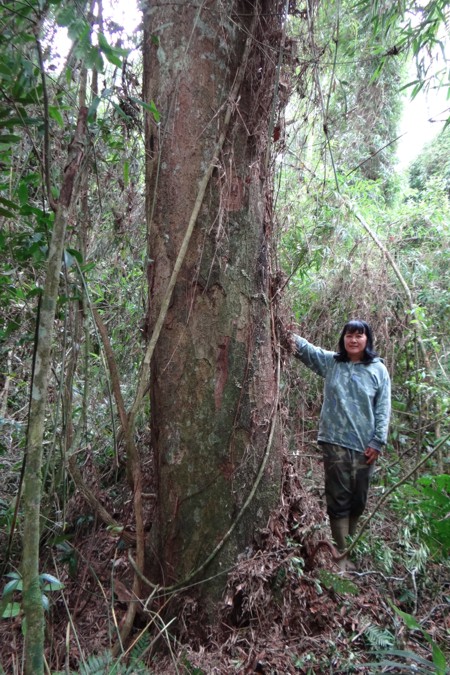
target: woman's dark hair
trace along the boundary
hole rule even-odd
[[[350,360],[345,348],[344,336],[349,333],[364,333],[367,337],[367,341],[362,360],[362,363],[368,364],[372,362],[375,357],[379,355],[377,353],[373,348],[373,337],[371,328],[365,321],[356,319],[357,320],[351,320],[346,323],[341,334],[338,345],[338,352],[334,358],[339,362],[347,362]]]

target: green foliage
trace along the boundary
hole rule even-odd
[[[108,650],[98,655],[90,655],[80,667],[77,675],[150,675],[150,671],[139,659],[131,658],[129,664],[125,664],[113,657],[110,650]]]
[[[12,523],[14,511],[14,502],[13,504],[6,502],[4,499],[0,499],[0,528],[4,528],[9,536],[10,528]]]
[[[415,58],[417,78],[405,86],[410,87],[413,98],[421,91],[427,91],[440,86],[449,87],[447,68],[448,55],[447,24],[448,4],[447,0],[429,0],[421,3],[419,8],[414,0],[407,0],[401,3],[385,3],[378,0],[365,4],[369,10],[372,21],[374,35],[384,34],[388,47],[382,55],[382,62],[383,68],[389,61],[398,60],[400,54],[411,55]]]
[[[148,633],[143,633],[131,649],[127,664],[121,658],[117,659],[113,657],[110,649],[98,655],[92,654],[84,661],[80,667],[77,675],[151,675],[151,672],[141,660],[150,643],[150,639]]]
[[[1,612],[0,617],[4,619],[13,618],[21,614],[22,610],[21,602],[13,599],[14,594],[22,592],[23,588],[22,576],[17,572],[11,572],[6,574],[10,581],[6,583],[3,589],[2,596],[0,603],[0,608]],[[42,604],[44,610],[48,611],[50,607],[50,603],[47,594],[49,592],[54,592],[62,590],[65,586],[55,577],[47,573],[43,573],[39,575]]]
[[[319,67],[313,68],[311,80],[315,89],[307,92],[301,89],[297,105],[300,110],[298,132],[295,128],[296,140],[292,143],[293,132],[290,133],[289,152],[299,159],[299,179],[310,189],[317,173],[333,182],[335,189],[339,190],[343,180],[352,181],[361,177],[375,181],[381,179],[383,194],[388,195],[393,186],[394,146],[392,141],[395,137],[401,109],[398,91],[403,64],[397,60],[381,67],[387,46],[383,32],[373,34],[369,19],[371,11],[365,2],[356,4],[344,1],[319,5],[315,37],[316,51],[311,57],[314,64],[319,52],[322,56]],[[302,26],[293,23],[293,35],[300,41]],[[304,65],[300,70],[303,84],[307,80]],[[311,114],[311,102],[316,103],[315,116]],[[311,190],[311,195],[318,196],[323,192]],[[304,54],[305,63],[309,55]]]
[[[448,157],[448,129],[416,162],[408,185],[406,176],[393,176],[393,145],[375,161],[370,161],[371,151],[396,137],[397,92],[403,84],[404,57],[411,44],[404,43],[404,55],[388,54],[401,32],[400,5],[377,2],[358,5],[366,14],[356,26],[351,15],[339,25],[339,37],[350,44],[334,46],[337,35],[336,6],[327,4],[322,11],[334,16],[327,40],[316,39],[329,59],[315,75],[323,85],[321,98],[308,91],[300,101],[299,128],[293,122],[287,133],[285,162],[279,161],[278,215],[283,228],[279,259],[288,280],[287,293],[296,332],[325,349],[336,349],[340,328],[349,317],[358,316],[367,319],[374,329],[376,347],[391,372],[393,409],[388,447],[376,473],[371,493],[381,496],[404,476],[420,458],[425,457],[450,430],[448,412],[450,399],[449,360],[450,291],[447,277],[450,266],[450,206],[447,181]],[[376,570],[396,587],[395,577],[403,577],[396,594],[405,608],[417,609],[426,597],[427,605],[434,591],[433,578],[439,569],[438,596],[448,567],[449,506],[447,445],[427,463],[425,471],[390,495],[388,513],[382,507],[374,519],[371,535],[363,534],[353,551],[360,569]],[[360,635],[365,644],[377,652],[377,663],[360,665],[355,671],[442,673],[442,659],[421,631],[422,650],[419,655],[398,644],[394,625],[373,625],[373,619]],[[298,455],[310,455],[316,436],[324,382],[304,369],[293,368],[284,375],[284,388],[289,407],[288,426]],[[366,43],[366,63],[358,65],[366,19],[383,30],[383,36]],[[315,655],[299,655],[296,662],[303,672],[329,672]],[[377,246],[359,221],[343,208],[341,194],[355,206],[382,245]],[[307,110],[319,100],[320,122],[311,122],[311,114],[303,116],[302,100]],[[334,581],[319,579],[318,586],[339,593]],[[353,672],[341,658],[335,672]],[[320,125],[327,124],[328,154]],[[340,64],[345,53],[350,74]],[[389,78],[394,68],[400,77]]]
[[[393,503],[401,519],[407,519],[411,528],[427,546],[437,560],[447,560],[450,554],[450,474],[421,476],[415,483],[402,485]]]
[[[399,650],[389,649],[376,652],[379,659],[375,665],[374,663],[364,664],[367,666],[375,666],[385,668],[390,668],[388,672],[399,673],[405,673],[409,672],[414,673],[420,672],[424,675],[446,675],[448,672],[448,664],[445,656],[440,648],[427,631],[423,630],[417,620],[411,615],[401,610],[391,602],[389,602],[394,611],[404,622],[410,631],[419,631],[426,641],[431,649],[432,661],[425,659],[413,651],[409,650]]]
[[[388,574],[392,573],[394,566],[394,561],[396,557],[396,551],[384,540],[380,537],[371,535],[373,536],[364,536],[357,544],[355,552],[357,559],[363,559],[365,556],[372,560],[376,568]]]
[[[65,452],[74,450],[64,434],[70,422],[75,429],[76,449],[100,487],[117,482],[116,461],[119,456],[104,364],[89,307],[95,307],[107,325],[126,403],[132,399],[134,377],[142,352],[141,334],[147,305],[145,278],[147,262],[144,217],[142,209],[144,150],[142,136],[143,113],[154,126],[162,120],[155,102],[142,102],[124,51],[111,26],[90,23],[87,2],[29,0],[0,3],[0,287],[2,356],[11,351],[13,365],[1,373],[12,378],[2,430],[8,429],[8,445],[0,440],[0,452],[20,453],[25,428],[20,416],[26,402],[36,310],[54,218],[49,197],[57,198],[83,76],[87,75],[91,159],[84,202],[71,216],[59,299],[54,364],[46,447],[56,444],[56,452],[47,456],[48,467],[66,463]],[[388,49],[395,44],[418,53],[426,41],[436,44],[442,0],[426,3],[418,30],[410,24],[399,34],[399,5],[382,3],[360,4],[356,13],[349,3],[322,3],[316,35],[300,44],[314,44],[314,54],[300,55],[295,76],[301,112],[287,141],[288,154],[279,183],[278,214],[284,229],[280,260],[291,281],[293,312],[308,336],[333,349],[341,322],[354,312],[364,313],[377,329],[378,346],[396,372],[391,452],[413,450],[419,434],[431,448],[434,438],[433,423],[442,417],[448,405],[449,389],[439,366],[446,369],[450,290],[445,277],[450,264],[447,136],[427,151],[411,174],[410,189],[404,186],[396,201],[392,146],[383,147],[395,137],[400,103],[396,95],[403,65]],[[447,474],[423,477],[399,494],[399,514],[405,516],[405,527],[399,547],[409,568],[424,569],[428,558],[448,555]],[[342,209],[336,189],[355,200],[401,268],[416,302],[414,314],[409,311],[392,273],[360,227]],[[149,640],[136,645],[127,664],[112,659],[110,652],[87,657],[79,673],[148,673],[141,659]],[[21,578],[12,574],[2,593],[2,613],[12,617],[21,613]],[[397,551],[375,538],[360,544],[382,570],[391,571]],[[317,585],[339,594],[357,594],[357,587],[345,578],[321,571]],[[78,569],[78,554],[65,537],[55,543],[60,561],[74,578]],[[415,329],[423,330],[435,371],[430,375],[415,358]],[[58,28],[66,28],[75,49],[64,65],[56,56],[53,37]],[[364,634],[371,647],[391,647],[391,633],[371,624]],[[306,398],[311,410],[319,405],[319,386],[305,377],[297,395]],[[322,673],[330,665],[312,655],[298,657],[298,666]],[[49,493],[64,501],[67,479],[47,479]],[[0,499],[0,525],[10,528],[12,512],[8,499]],[[83,362],[76,363],[73,380],[67,382],[67,362],[80,346]],[[41,574],[42,596],[58,590],[58,579]],[[371,42],[366,19],[383,28],[384,34]],[[49,187],[43,178],[45,141],[49,141]],[[290,572],[303,575],[303,559],[292,557]],[[89,95],[94,75],[101,73],[102,89]],[[73,394],[72,408],[61,401],[66,386]],[[185,658],[182,666],[188,673],[202,673]],[[314,415],[304,413],[303,428],[311,428]],[[77,524],[90,525],[93,515],[81,516]],[[431,398],[440,401],[441,409],[423,404]],[[274,583],[282,586],[284,568]],[[78,332],[76,317],[82,317],[82,331]],[[404,514],[411,502],[415,513]],[[307,22],[294,21],[300,31]],[[419,431],[426,418],[427,432]],[[38,41],[43,49],[39,63]]]
[[[450,128],[448,125],[443,131],[425,146],[417,158],[411,165],[409,169],[409,183],[411,188],[417,190],[419,197],[425,189],[426,190],[432,178],[442,183],[443,188],[450,199]]]
[[[143,151],[141,118],[144,110],[157,122],[159,114],[154,102],[144,103],[137,95],[137,82],[126,59],[129,52],[121,47],[120,27],[104,17],[102,32],[89,16],[86,2],[70,3],[60,0],[49,3],[33,0],[17,9],[16,3],[6,2],[0,6],[0,88],[2,92],[0,103],[0,303],[3,309],[0,319],[0,357],[10,352],[12,364],[30,365],[30,347],[34,339],[36,314],[54,218],[49,197],[57,198],[65,163],[67,147],[73,135],[75,121],[74,108],[83,75],[91,82],[102,72],[104,87],[96,97],[92,92],[90,123],[90,146],[86,148],[88,155],[95,146],[95,180],[91,179],[82,214],[80,204],[75,211],[68,229],[63,282],[60,289],[57,321],[70,332],[73,328],[67,322],[85,301],[86,292],[99,283],[106,288],[111,278],[118,279],[119,293],[113,287],[102,313],[116,312],[118,302],[109,303],[111,297],[123,299],[133,318],[126,322],[124,351],[138,355],[144,298],[143,256],[145,236],[142,213],[139,214],[139,235],[129,227],[143,183]],[[30,374],[17,365],[11,374],[15,383],[9,401],[11,413],[23,408]],[[66,28],[74,48],[64,63],[58,51],[59,33]],[[91,408],[110,417],[109,405]],[[45,155],[50,160],[47,180],[43,174]],[[104,368],[96,373],[97,381],[105,383]],[[109,256],[116,246],[119,251],[112,265]],[[103,419],[93,427],[102,431],[106,426]],[[58,346],[55,350],[55,363],[63,355]],[[123,112],[128,102],[134,117]],[[92,223],[100,223],[94,236],[91,231]],[[115,341],[120,344],[120,334],[116,329]],[[88,174],[94,170],[92,161],[87,168]],[[11,436],[16,442],[18,427]],[[104,172],[107,188],[101,183]],[[77,392],[82,392],[78,379]],[[117,276],[111,271],[115,264]],[[20,423],[8,420],[8,425]]]
[[[61,27],[67,28],[68,36],[74,42],[76,49],[76,54],[82,59],[87,68],[94,68],[103,73],[105,69],[105,61],[103,57],[110,63],[116,67],[121,68],[123,64],[123,59],[129,52],[119,47],[113,47],[103,32],[96,31],[97,44],[92,44],[92,27],[87,17],[87,14],[81,11],[79,5],[70,3],[60,2],[55,16],[57,24]]]
[[[191,663],[185,655],[182,660],[184,668],[184,672],[188,675],[206,675],[205,671],[204,670],[193,665]]]
[[[36,41],[29,29],[30,23],[38,22],[41,14],[41,3],[31,2],[18,8],[11,3],[3,3],[0,12],[0,24],[2,28],[0,40],[0,53],[3,66],[0,70],[0,89],[2,93],[0,104],[0,293],[0,302],[3,308],[0,326],[0,340],[6,339],[20,328],[26,334],[24,308],[37,292],[37,279],[30,278],[29,269],[39,272],[46,258],[49,232],[52,226],[53,214],[39,202],[39,192],[42,180],[38,159],[33,153],[33,148],[39,147],[45,132],[45,124],[41,109],[44,93],[36,48]]]
[[[142,658],[150,643],[149,635],[145,632],[139,639],[133,647],[130,652],[127,662],[123,661],[123,657],[115,658],[109,649],[99,654],[91,654],[84,659],[80,666],[78,671],[61,671],[53,672],[53,675],[151,675],[151,672],[142,660]]]
[[[303,576],[304,572],[305,561],[303,557],[293,556],[289,560],[289,573],[299,578]]]
[[[433,662],[436,668],[436,672],[440,675],[445,675],[447,668],[446,669],[447,663],[444,654],[433,639],[428,632],[423,629],[414,617],[400,609],[391,603],[390,603],[395,612],[401,617],[410,630],[419,630],[432,649],[432,654]]]
[[[318,577],[321,584],[326,588],[333,591],[338,594],[345,594],[358,595],[359,591],[358,586],[348,579],[339,574],[335,574],[325,569],[320,569],[318,572]]]
[[[393,647],[395,642],[395,638],[393,634],[388,629],[382,628],[373,624],[369,624],[364,632],[364,636],[369,644],[371,649],[378,650],[384,648],[388,648]]]
[[[62,536],[63,537],[56,537],[52,544],[56,546],[58,553],[58,562],[67,565],[68,573],[71,578],[75,578],[77,574],[79,559],[77,551],[69,542],[66,537]]]
[[[375,654],[380,658],[376,662],[366,663],[363,667],[376,667],[376,670],[372,671],[374,674],[380,672],[379,668],[383,668],[382,672],[396,673],[399,675],[406,675],[407,673],[425,675],[446,675],[447,671],[443,671],[436,667],[434,663],[422,657],[411,650],[401,650],[389,649]]]

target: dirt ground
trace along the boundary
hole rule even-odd
[[[390,574],[385,574],[371,557],[370,545],[357,547],[354,560],[358,571],[341,576],[327,546],[316,546],[319,541],[330,540],[321,493],[321,467],[318,457],[305,455],[286,463],[283,490],[280,503],[254,548],[242,556],[228,576],[226,588],[214,625],[206,624],[193,587],[171,599],[155,592],[140,600],[132,640],[119,651],[120,657],[111,665],[110,648],[117,644],[117,634],[130,600],[133,574],[128,554],[133,552],[113,533],[90,518],[79,494],[72,498],[71,507],[74,529],[71,537],[44,543],[45,567],[64,584],[64,590],[49,594],[51,606],[47,616],[47,672],[82,673],[151,673],[155,675],[257,673],[276,675],[322,673],[437,672],[432,670],[413,671],[415,659],[431,660],[429,643],[420,631],[410,630],[395,613],[389,601],[415,617],[432,640],[444,651],[450,647],[449,580],[442,566],[429,564],[426,579],[408,573],[395,560]],[[6,674],[20,673],[22,660],[22,615],[0,620],[1,663]],[[401,525],[385,515],[370,526],[365,540],[392,541]],[[404,666],[382,666],[379,651],[395,648],[411,655],[389,657]],[[114,512],[114,501],[124,498],[115,492],[108,505]]]

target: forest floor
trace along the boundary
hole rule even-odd
[[[439,673],[432,661],[433,644],[450,653],[449,581],[447,568],[429,561],[422,571],[406,569],[401,556],[390,561],[388,571],[379,547],[394,550],[401,525],[389,511],[371,522],[363,541],[355,550],[356,571],[341,576],[326,546],[314,551],[319,540],[330,539],[321,495],[322,471],[318,456],[304,456],[286,464],[281,503],[262,534],[261,544],[241,558],[229,575],[223,600],[218,607],[216,624],[207,627],[193,592],[177,596],[172,624],[168,599],[153,595],[150,603],[139,605],[132,644],[111,664],[110,650],[130,600],[133,571],[126,551],[116,536],[90,517],[79,496],[72,497],[71,509],[77,524],[71,539],[54,540],[44,553],[48,571],[64,583],[64,591],[55,593],[47,619],[47,672],[86,675],[96,673],[222,675],[256,673],[275,675],[330,673]],[[22,615],[0,621],[0,661],[5,673],[20,674],[23,648]],[[394,611],[393,603],[422,627],[415,630]],[[371,493],[369,512],[377,497]],[[122,496],[114,494],[109,505]]]

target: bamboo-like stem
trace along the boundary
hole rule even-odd
[[[120,421],[123,429],[125,433],[128,425],[127,415],[121,391],[119,375],[113,351],[111,347],[106,327],[96,309],[92,307],[92,312],[103,346],[111,380],[111,386],[119,415]]]
[[[44,114],[43,118],[44,122],[44,156],[43,160],[44,170],[44,178],[48,202],[55,211],[56,206],[51,193],[50,166],[50,145],[49,122],[48,108],[49,104],[44,65],[43,60],[42,47],[39,39],[36,35],[36,47],[41,76],[43,99]]]

